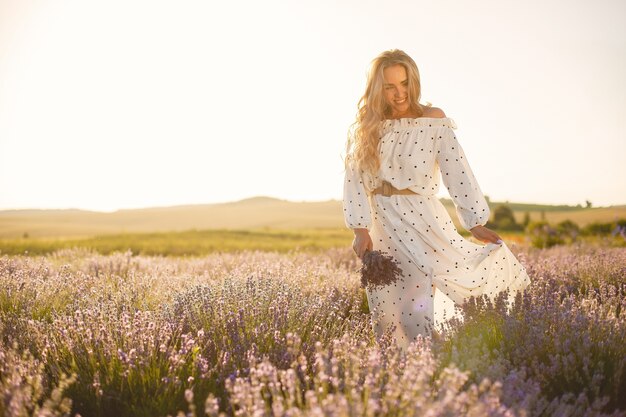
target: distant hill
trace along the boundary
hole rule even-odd
[[[8,210],[0,211],[0,238],[10,238],[21,237],[26,234],[30,237],[77,237],[129,232],[146,232],[215,229],[248,229],[265,227],[277,229],[328,228],[344,228],[342,201],[334,200],[315,202],[295,202],[262,196],[232,202],[209,204],[119,210],[111,213],[95,212],[75,209],[61,210]],[[617,218],[626,218],[626,205],[597,208],[586,208],[571,206],[557,206],[530,204],[507,203],[513,210],[518,221],[522,220],[525,211],[530,211],[532,220],[539,219],[543,210],[546,219],[551,222],[557,222],[568,218],[581,225],[596,221],[608,222]],[[459,226],[454,207],[450,199],[440,198],[458,228]],[[492,208],[501,203],[489,202]]]

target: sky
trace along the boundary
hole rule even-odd
[[[325,0],[168,1],[154,0],[0,0],[0,209],[43,208],[75,208],[102,211],[142,207],[229,202],[261,195],[293,201],[341,200],[343,189],[343,160],[347,130],[353,121],[371,60],[384,50],[401,48],[417,62],[422,83],[421,101],[440,108],[458,124],[455,132],[481,188],[491,201],[576,205],[591,201],[594,207],[626,203],[626,1],[530,0],[421,1]],[[441,186],[438,196],[448,197],[446,188]]]

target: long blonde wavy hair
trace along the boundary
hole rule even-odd
[[[391,115],[392,110],[385,100],[383,92],[384,80],[383,69],[398,64],[403,65],[406,70],[408,81],[408,97],[411,110],[420,118],[423,114],[422,107],[419,103],[421,95],[421,88],[419,72],[417,66],[411,57],[401,50],[397,49],[391,49],[383,52],[372,60],[367,76],[367,82],[365,92],[358,102],[356,120],[349,128],[346,146],[346,156],[344,163],[346,170],[351,162],[355,163],[357,168],[365,171],[373,177],[380,167],[380,159],[378,153],[378,143],[380,139],[380,130],[382,122]]]

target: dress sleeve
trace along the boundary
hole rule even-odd
[[[448,127],[443,135],[438,138],[437,153],[436,157],[441,171],[442,179],[455,205],[457,215],[462,226],[468,231],[477,225],[485,225],[489,219],[490,211],[488,204],[471,169],[464,152],[452,129]]]
[[[343,207],[345,223],[347,227],[351,229],[360,228],[370,228],[372,223],[368,195],[365,188],[360,170],[350,164],[346,169],[344,178],[343,201]]]

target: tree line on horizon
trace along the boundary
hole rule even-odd
[[[540,247],[549,247],[560,244],[574,243],[579,237],[590,236],[608,237],[609,235],[614,238],[621,237],[626,243],[626,219],[616,219],[611,222],[593,222],[581,227],[573,221],[568,219],[552,224],[546,220],[545,211],[540,211],[541,219],[536,221],[531,220],[529,211],[525,211],[521,224],[517,222],[510,206],[506,204],[499,204],[494,207],[492,215],[485,227],[501,231],[523,232],[529,235],[533,246]],[[591,207],[591,202],[587,200],[587,208]]]

